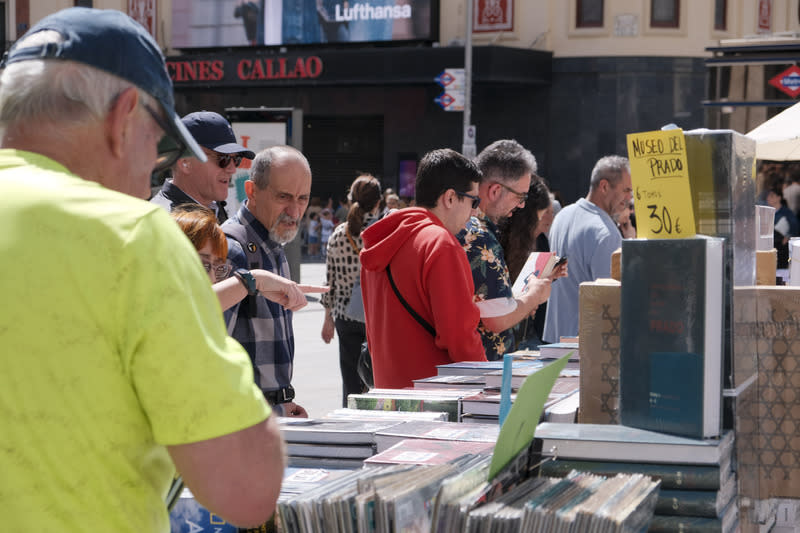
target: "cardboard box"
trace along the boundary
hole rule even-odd
[[[593,282],[583,282],[579,288],[580,385],[579,392],[580,398],[579,423],[612,424],[619,424],[619,363],[620,341],[620,302],[621,284],[615,279],[600,279]]]
[[[777,269],[777,250],[773,248],[769,250],[760,250],[756,251],[756,285],[776,285]]]

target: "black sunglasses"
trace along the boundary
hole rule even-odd
[[[217,161],[219,167],[225,169],[233,160],[235,168],[241,164],[243,157],[241,154],[221,154],[217,152],[211,152],[211,154]]]
[[[465,197],[471,199],[472,202],[471,207],[473,209],[477,209],[479,205],[481,200],[479,196],[474,195],[464,192],[459,191],[455,191],[456,194],[461,197]]]

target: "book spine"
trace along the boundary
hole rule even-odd
[[[647,533],[672,533],[676,532],[687,533],[722,533],[722,521],[717,518],[708,518],[684,516],[657,515],[653,517]]]
[[[640,473],[662,481],[661,490],[668,489],[717,491],[720,487],[720,468],[715,466],[690,465],[604,462],[559,459],[552,461],[547,461],[541,465],[541,475],[552,477],[564,477],[572,470],[585,471],[612,477],[618,473]]]
[[[673,515],[718,518],[719,511],[718,492],[714,491],[667,490],[662,489],[659,494],[655,509],[655,513],[663,515]]]

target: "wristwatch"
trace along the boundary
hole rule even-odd
[[[258,291],[255,277],[247,270],[243,268],[238,268],[232,273],[244,286],[247,290],[248,294],[251,296],[256,295]]]

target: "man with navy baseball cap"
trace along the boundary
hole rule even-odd
[[[172,179],[166,180],[162,188],[150,201],[170,211],[177,205],[188,203],[197,203],[210,208],[216,213],[220,224],[228,218],[225,208],[225,201],[228,195],[231,180],[243,158],[253,159],[255,153],[236,142],[236,137],[229,122],[220,114],[209,111],[199,111],[187,115],[180,120],[201,147],[208,160],[204,162],[192,157],[181,157],[172,168]]]
[[[7,53],[0,76],[0,191],[2,199],[0,248],[0,291],[6,304],[0,308],[0,413],[4,425],[0,454],[0,501],[4,530],[19,531],[169,532],[170,526],[165,499],[177,470],[198,501],[212,512],[237,525],[250,527],[264,523],[274,511],[284,469],[283,444],[274,415],[254,381],[252,366],[244,349],[227,335],[219,304],[194,247],[164,210],[141,199],[149,195],[150,174],[184,157],[208,158],[174,111],[172,87],[159,46],[142,27],[120,11],[70,8],[48,16],[31,28]]]

